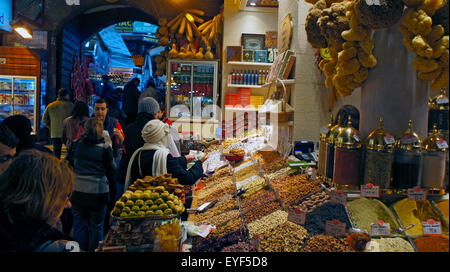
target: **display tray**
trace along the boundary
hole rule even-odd
[[[183,208],[183,212],[176,214],[169,215],[165,216],[141,216],[123,217],[117,217],[112,214],[112,211],[110,214],[111,217],[117,220],[128,221],[150,220],[159,221],[163,220],[167,220],[175,218],[182,216],[181,215],[185,210],[185,208]]]

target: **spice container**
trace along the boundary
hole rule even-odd
[[[433,190],[434,189],[438,190],[444,187],[446,158],[446,153],[448,149],[448,145],[446,141],[438,134],[437,126],[435,123],[433,132],[431,135],[424,139],[421,145],[422,153],[422,174],[421,187]]]
[[[326,181],[332,182],[334,171],[334,163],[335,141],[338,135],[344,128],[341,124],[341,118],[339,115],[336,125],[332,127],[328,137],[326,141],[327,141],[326,156]]]
[[[421,163],[422,159],[421,150],[421,142],[420,138],[412,129],[412,120],[409,120],[408,130],[397,140],[394,151],[393,178],[393,187],[399,191],[406,190],[420,185],[421,179]]]
[[[393,150],[394,150],[395,140],[393,136],[383,129],[383,120],[381,117],[380,119],[378,128],[371,132],[365,142],[364,163],[364,174],[363,183],[366,184],[371,183],[378,186],[382,189],[386,189],[390,188],[392,175],[392,167],[394,159],[394,155]]]
[[[324,127],[321,131],[319,138],[319,144],[318,165],[318,176],[321,177],[326,177],[326,163],[327,157],[326,159],[327,145],[327,139],[330,135],[333,121],[333,117],[331,113],[330,118],[330,122],[327,127]]]
[[[428,128],[428,134],[432,134],[434,130],[434,124],[436,124],[438,132],[442,134],[449,134],[449,99],[446,95],[445,89],[441,89],[440,95],[433,98],[430,98],[429,105]]]
[[[349,116],[347,127],[338,134],[335,144],[335,155],[333,181],[340,188],[353,190],[359,188],[360,180],[360,170],[362,146],[361,140],[358,131],[351,126],[351,116]]]

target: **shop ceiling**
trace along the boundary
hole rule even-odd
[[[190,8],[202,9],[205,13],[205,19],[210,18],[218,14],[223,6],[223,0],[116,0],[60,0],[56,1],[34,0],[17,0],[13,2],[13,10],[31,19],[36,19],[43,6],[43,12],[39,18],[41,29],[58,32],[67,24],[78,18],[82,23],[83,31],[94,33],[100,29],[110,25],[121,21],[138,20],[156,24],[158,19],[164,17],[170,19],[178,15],[182,10]]]

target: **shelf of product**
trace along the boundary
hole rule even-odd
[[[268,67],[272,66],[273,63],[254,62],[244,62],[234,61],[230,61],[226,63],[230,65],[234,65],[251,66],[261,66]]]
[[[228,87],[241,86],[243,86],[243,88],[248,87],[256,87],[265,85],[268,72],[268,70],[257,70],[251,69],[253,70],[233,70],[228,76]]]
[[[195,61],[169,60],[168,80],[167,89],[166,102],[168,106],[169,118],[194,117],[205,119],[218,118],[213,106],[217,104],[218,61]]]

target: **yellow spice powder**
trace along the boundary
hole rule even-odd
[[[404,199],[395,203],[393,206],[399,217],[401,221],[405,227],[411,224],[415,226],[407,230],[408,235],[423,235],[422,222],[427,220],[432,219],[436,221],[441,221],[441,218],[438,213],[433,207],[429,201],[415,201]],[[448,226],[442,225],[442,231],[444,232],[448,231]]]
[[[444,214],[448,221],[449,219],[449,200],[445,200],[445,201],[438,202],[437,205],[440,211]]]

